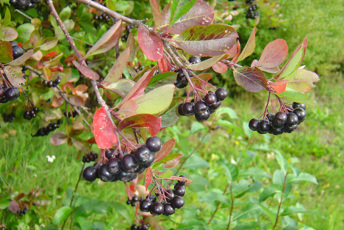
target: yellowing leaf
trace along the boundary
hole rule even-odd
[[[297,69],[295,72],[281,79],[285,80],[289,80],[287,86],[292,89],[296,91],[304,93],[309,91],[313,88],[315,87],[314,82],[318,82],[320,80],[317,74],[314,72],[303,69]]]

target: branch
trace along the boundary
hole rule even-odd
[[[278,209],[276,217],[275,223],[272,229],[273,230],[275,230],[276,227],[279,219],[279,215],[281,207],[283,200],[283,196],[285,191],[287,178],[288,172],[286,172],[284,180],[283,188],[280,200],[278,207]]]
[[[221,202],[218,202],[218,203],[214,212],[210,219],[209,218],[208,225],[210,225],[210,224],[219,208],[221,204]],[[223,195],[225,195],[228,189],[229,185],[228,183],[223,192]]]
[[[231,205],[230,212],[229,221],[227,226],[227,230],[231,229],[230,228],[230,226],[232,222],[232,217],[234,206],[234,198],[235,200],[232,188],[232,183],[230,183],[230,187],[231,199]]]

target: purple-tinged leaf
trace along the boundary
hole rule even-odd
[[[6,41],[2,41],[4,42],[0,42],[0,63],[6,63],[12,61],[13,59],[12,51],[12,47],[10,43]]]
[[[46,38],[42,45],[41,44],[40,49],[45,51],[48,50],[52,49],[53,48],[57,45],[58,41],[55,37],[48,37],[50,38]]]
[[[297,69],[296,71],[289,75],[283,78],[283,80],[289,81],[288,82],[287,86],[292,89],[299,92],[304,93],[308,92],[309,91],[313,88],[315,87],[314,82],[318,82],[320,80],[317,74],[314,72],[308,70],[302,69]]]
[[[114,127],[113,126],[108,116],[107,115],[104,107],[99,108],[94,115],[93,126],[94,130],[93,131],[96,143],[100,149],[108,149],[114,146],[117,142],[117,138]]]
[[[23,84],[26,80],[22,72],[22,67],[16,66],[5,66],[4,71],[8,80],[10,81],[11,85],[18,88],[23,86],[20,85]]]
[[[284,61],[288,54],[288,47],[286,41],[282,39],[277,39],[267,44],[264,49],[256,66],[260,66],[271,69],[277,67]]]
[[[58,132],[54,133],[51,137],[50,142],[52,145],[60,145],[66,143],[68,138],[67,134],[66,134],[62,132]]]
[[[17,66],[24,64],[25,60],[26,61],[33,55],[34,51],[33,49],[29,49],[31,50],[27,50],[23,55],[18,58],[11,61],[12,62],[7,63],[8,65]]]
[[[133,116],[137,114],[136,111],[138,107],[138,106],[134,100],[129,100],[125,102],[116,113],[122,118],[124,119],[125,118]]]
[[[222,60],[225,55],[219,55],[205,60],[199,63],[194,64],[190,64],[186,65],[187,68],[196,71],[200,71],[205,70],[211,67],[215,64],[220,60]]]
[[[72,61],[74,65],[80,72],[80,73],[89,79],[93,80],[97,80],[99,79],[99,75],[96,72],[89,68],[78,63],[78,62],[74,60]]]
[[[140,47],[143,52],[148,58],[149,59],[153,61],[157,61],[161,58],[163,57],[163,43],[159,36],[149,30],[145,25],[141,24],[138,28],[138,42]]]
[[[227,72],[228,68],[228,66],[224,63],[220,61],[216,63],[212,66],[212,68],[213,70],[218,73],[223,73]]]
[[[177,47],[182,49],[192,55],[201,57],[208,56],[212,57],[224,54],[228,52],[235,44],[237,40],[238,35],[234,28],[227,25],[221,24],[202,26],[195,26],[190,28],[186,30],[180,34],[173,37],[173,41]]]
[[[12,198],[10,199],[12,200],[9,206],[8,207],[8,208],[11,212],[16,214],[18,210],[19,212],[20,208],[18,202],[14,199]]]
[[[110,70],[105,78],[101,83],[103,85],[107,85],[107,84],[115,82],[119,80],[122,76],[123,71],[129,59],[130,53],[130,48],[127,48],[122,52]]]
[[[274,77],[276,79],[282,78],[280,79],[282,79],[293,73],[293,72],[297,70],[301,63],[304,57],[306,51],[307,43],[307,37],[294,51],[293,53],[287,62],[284,66],[279,74]]]
[[[170,26],[171,26],[179,19],[189,11],[195,4],[197,0],[174,0],[171,2],[170,13],[171,14],[170,21]]]
[[[3,27],[2,30],[2,35],[1,40],[6,41],[11,41],[15,40],[18,36],[18,32],[14,29],[10,27]]]
[[[204,81],[204,82],[201,81],[195,77],[191,78],[192,81],[197,88],[201,88],[202,90],[207,91],[207,84],[205,82],[207,82],[212,78],[212,74],[210,73],[203,73],[197,76]]]
[[[169,140],[164,143],[161,148],[159,152],[156,154],[155,158],[155,162],[157,162],[165,158],[172,150],[175,144],[175,139],[173,138]]]
[[[85,58],[94,55],[104,53],[108,51],[118,44],[118,40],[120,37],[122,29],[122,20],[119,20],[98,40],[86,54]]]
[[[278,67],[272,68],[267,68],[259,66],[257,67],[255,68],[257,68],[264,72],[273,73],[277,73],[281,71],[282,70]]]
[[[234,77],[238,85],[242,86],[245,90],[252,92],[259,92],[265,89],[267,85],[267,80],[263,72],[258,69],[251,68],[246,66],[240,68],[236,68],[234,71]]]
[[[255,36],[258,28],[254,27],[248,40],[244,48],[238,58],[237,62],[238,62],[245,59],[247,57],[251,55],[254,51],[256,44],[255,40]]]
[[[159,117],[149,114],[139,114],[129,117],[128,117],[121,121],[118,125],[118,129],[121,130],[126,128],[143,127],[148,127],[149,130],[152,136],[154,136],[160,131],[161,125],[161,117]]]
[[[159,8],[159,4],[158,4],[157,0],[150,0],[150,5],[152,12],[154,20],[155,26],[160,25],[164,20],[164,18]]]

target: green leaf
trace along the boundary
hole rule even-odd
[[[278,185],[282,185],[283,187],[285,175],[281,170],[277,169],[273,174],[273,184]]]
[[[5,63],[9,62],[13,59],[12,52],[12,47],[10,43],[8,42],[2,41],[4,42],[0,42],[0,63]]]
[[[205,70],[211,67],[223,58],[226,54],[225,55],[221,55],[206,59],[206,60],[200,62],[200,63],[192,64],[188,64],[185,66],[189,69],[196,71],[200,71]]]
[[[159,86],[167,84],[173,84],[175,82],[177,74],[176,72],[166,72],[153,76],[153,77],[149,83],[147,88],[149,88],[155,86]]]
[[[264,189],[260,195],[259,200],[260,202],[264,201],[268,198],[273,196],[277,193],[282,193],[282,192],[283,187],[280,185],[273,184],[275,185],[270,185]]]
[[[7,41],[11,41],[15,40],[18,36],[18,32],[13,28],[9,27],[5,27],[3,28],[2,29],[2,33],[1,40]]]
[[[84,217],[80,216],[76,218],[76,221],[79,225],[81,229],[82,230],[92,230],[93,228],[92,223]]]
[[[45,51],[48,50],[52,49],[53,48],[57,45],[58,41],[56,38],[52,37],[47,37],[49,38],[46,38],[42,45],[41,44],[40,49]]]
[[[201,156],[194,154],[187,160],[183,166],[184,169],[196,169],[208,167],[210,166],[209,162],[203,159]]]
[[[318,82],[320,80],[317,74],[314,72],[308,70],[302,69],[298,69],[291,74],[283,78],[283,80],[288,80],[287,86],[292,89],[298,92],[305,93],[309,91],[313,88],[315,87],[314,82]]]
[[[286,99],[290,101],[296,101],[300,103],[303,103],[309,101],[309,97],[308,96],[304,94],[293,90],[287,87],[286,91],[285,91],[282,93],[278,94],[278,96]]]
[[[301,173],[297,176],[293,175],[288,175],[287,179],[287,183],[297,183],[302,181],[306,181],[311,182],[315,184],[318,184],[317,179],[312,175],[308,173]]]
[[[200,200],[200,202],[209,204],[210,205],[214,205],[215,202],[218,201],[222,203],[230,204],[230,200],[227,196],[223,195],[223,193],[221,190],[217,189],[212,189],[207,191],[206,191],[202,193],[199,193],[198,196]]]
[[[123,203],[115,202],[111,202],[110,204],[114,210],[124,217],[128,223],[132,223],[131,214],[128,209],[127,206],[122,204]]]
[[[243,223],[239,223],[236,225],[235,226],[233,229],[234,230],[243,230],[256,229],[261,225],[257,222],[247,222]]]
[[[3,196],[5,197],[1,197],[0,200],[0,209],[5,209],[10,205],[11,201],[11,200],[9,196]]]
[[[227,114],[230,118],[235,119],[239,118],[238,117],[236,113],[232,108],[226,107],[220,107],[220,108],[216,110],[215,114],[217,115],[215,116],[221,116],[219,115]]]
[[[174,173],[171,169],[167,169],[166,171],[159,175],[159,178],[170,178],[173,174]]]
[[[319,214],[318,212],[314,211],[308,211],[303,208],[304,207],[299,207],[291,206],[283,210],[283,213],[282,211],[281,216],[286,216],[296,213],[313,214]]]
[[[11,22],[11,15],[10,11],[8,7],[6,7],[5,15],[3,21],[2,20],[2,25],[5,27],[9,25]]]
[[[33,25],[29,23],[27,23],[20,25],[17,29],[17,31],[19,35],[20,40],[26,42],[24,41],[28,41],[31,35],[31,34],[34,30],[35,29],[34,25]]]
[[[251,167],[253,168],[244,169],[240,171],[239,176],[242,177],[250,177],[257,178],[266,177],[270,177],[270,175],[263,170],[262,169]]]
[[[72,210],[69,206],[64,206],[60,208],[56,211],[56,212],[53,218],[53,224],[58,225],[60,224],[67,219]]]
[[[239,219],[250,216],[253,216],[257,217],[262,211],[261,207],[257,204],[250,204],[246,206],[246,207],[239,211],[233,214],[232,221],[238,220]]]
[[[107,89],[108,89],[123,97],[132,89],[135,84],[135,82],[129,79],[120,79],[106,86],[103,87]]]
[[[287,168],[288,166],[287,162],[283,156],[280,152],[281,151],[275,150],[274,151],[276,154],[276,159],[278,163],[280,166],[280,167],[284,174],[288,173],[287,172]]]
[[[197,193],[203,191],[205,191],[205,188],[208,186],[210,186],[210,184],[207,179],[201,176],[193,174],[188,177],[189,178],[193,181],[192,182],[189,187],[190,187],[191,190]]]
[[[289,217],[285,217],[285,219],[284,217],[282,223],[284,227],[283,226],[283,230],[296,230],[298,228],[298,224],[297,221],[296,221],[293,219]]]
[[[271,223],[274,223],[276,217],[276,213],[273,211],[272,211],[267,207],[265,207],[263,203],[262,204],[258,204],[262,209],[265,214],[270,218]]]
[[[167,109],[171,103],[173,98],[173,94],[176,87],[172,84],[168,84],[155,89],[145,94],[136,100],[136,102],[138,106],[137,110],[137,114],[147,113],[152,114],[157,114]]]
[[[192,126],[191,127],[191,133],[194,134],[202,131],[206,129],[206,127],[201,123],[197,122],[193,122]]]
[[[126,66],[127,63],[130,55],[130,48],[126,48],[119,56],[109,72],[105,78],[102,83],[103,85],[103,82],[108,83],[116,83],[122,76],[123,71]],[[127,80],[129,80],[128,78]]]
[[[188,12],[193,6],[196,2],[198,0],[173,0],[171,5],[170,12],[171,16],[170,19],[170,26],[172,26],[177,20]]]
[[[70,7],[68,5],[67,7],[63,8],[61,12],[59,14],[60,18],[62,22],[70,18],[71,16],[71,12],[72,12]]]
[[[237,62],[238,62],[245,59],[247,57],[251,55],[254,51],[256,44],[255,40],[255,36],[258,28],[254,27],[248,40],[244,48],[238,58]]]
[[[239,171],[236,165],[235,165],[231,163],[230,162],[227,166],[227,164],[222,163],[221,165],[225,170],[226,180],[227,178],[228,183],[231,183],[236,180],[239,173]]]

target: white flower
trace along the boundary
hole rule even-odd
[[[46,157],[48,162],[52,163],[55,159],[55,156],[53,155],[51,156],[47,155]]]

